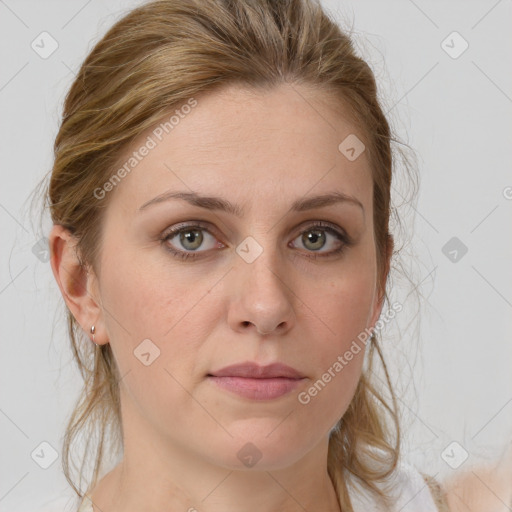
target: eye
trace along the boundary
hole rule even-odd
[[[177,227],[170,230],[165,233],[161,241],[166,243],[166,248],[177,257],[184,259],[196,257],[196,252],[203,252],[198,250],[204,243],[204,241],[210,239],[209,247],[204,250],[219,247],[219,243],[216,242],[216,238],[203,226],[199,224],[194,225],[182,226]],[[176,240],[171,244],[174,239]]]
[[[222,243],[217,241],[206,226],[196,222],[190,225],[179,225],[165,232],[160,241],[165,244],[166,249],[176,257],[182,259],[194,258],[199,257],[199,253],[212,249],[226,247]],[[345,233],[324,222],[318,222],[306,228],[293,242],[299,239],[299,244],[309,253],[307,257],[313,258],[334,256],[353,244],[352,239]],[[321,251],[326,246],[327,250]],[[203,251],[199,250],[203,246]]]
[[[328,224],[322,222],[318,222],[311,226],[306,230],[301,232],[300,236],[294,240],[299,240],[299,245],[302,245],[308,252],[319,253],[307,256],[313,258],[322,257],[326,257],[341,253],[344,249],[352,244],[351,239],[344,233],[339,231]],[[320,251],[326,247],[328,248],[324,251]]]

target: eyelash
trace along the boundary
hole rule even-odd
[[[312,259],[325,258],[344,253],[342,252],[353,245],[353,240],[346,234],[335,229],[327,223],[320,221],[309,226],[296,236],[299,236],[310,231],[314,231],[317,228],[322,228],[321,231],[327,232],[335,236],[342,243],[340,247],[328,253],[313,254],[307,257]],[[205,231],[214,236],[214,234],[203,224],[199,222],[195,224],[183,225],[164,232],[159,241],[163,244],[175,236],[180,233],[198,228],[203,231]],[[169,244],[165,244],[165,248],[174,256],[183,260],[199,258],[198,252],[206,252],[204,251],[189,252],[177,250],[169,246]]]

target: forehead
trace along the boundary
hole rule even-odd
[[[284,195],[294,197],[335,190],[357,196],[363,204],[371,201],[371,174],[365,152],[354,160],[349,160],[340,149],[340,144],[349,137],[364,138],[345,115],[340,114],[340,106],[333,107],[334,99],[319,91],[314,91],[298,86],[285,85],[267,90],[251,90],[235,84],[195,97],[191,108],[176,108],[138,138],[124,153],[118,163],[118,168],[128,162],[133,153],[146,146],[145,156],[140,157],[115,192],[126,205],[137,206],[168,189],[188,190],[222,196],[238,197],[245,203],[256,197],[275,199]]]

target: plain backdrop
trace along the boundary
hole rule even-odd
[[[404,200],[408,188],[398,165],[393,199],[404,222],[402,262],[412,282],[396,274],[390,295],[406,307],[384,331],[385,354],[398,389],[403,418],[405,456],[421,470],[442,478],[472,464],[498,457],[512,441],[512,122],[512,0],[449,1],[403,0],[386,1],[374,0],[349,1],[327,0],[322,2],[345,26],[353,25],[355,45],[375,72],[384,108],[399,138],[415,150],[420,186],[415,204]],[[0,262],[1,359],[0,418],[1,444],[0,511],[35,510],[55,495],[71,495],[60,466],[61,444],[65,423],[82,385],[66,337],[61,297],[44,250],[44,235],[49,233],[48,221],[42,234],[36,231],[38,221],[27,214],[27,197],[52,164],[52,146],[58,127],[63,99],[81,62],[95,43],[122,14],[140,2],[129,0],[76,0],[46,1],[0,0],[0,107],[1,111]],[[30,45],[47,31],[59,46],[45,59]]]

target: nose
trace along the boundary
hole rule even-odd
[[[286,282],[286,275],[278,270],[275,257],[264,251],[256,260],[251,263],[240,261],[230,274],[232,282],[231,291],[231,298],[228,316],[228,321],[234,331],[245,332],[252,327],[258,334],[265,335],[273,333],[282,335],[292,327],[294,320],[294,304],[295,296],[289,283]]]

